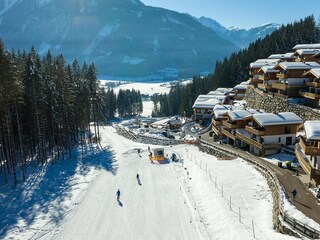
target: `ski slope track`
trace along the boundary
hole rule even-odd
[[[34,217],[25,224],[18,216],[16,222],[10,226],[3,238],[8,239],[63,239],[73,240],[89,239],[100,240],[104,239],[119,240],[133,239],[168,240],[247,239],[294,239],[292,237],[278,233],[273,229],[272,218],[272,197],[266,179],[250,165],[241,159],[221,161],[210,155],[200,152],[197,147],[185,144],[164,147],[166,154],[176,153],[180,160],[179,162],[151,163],[148,158],[148,145],[134,142],[118,135],[113,127],[108,126],[100,128],[102,150],[108,150],[109,154],[101,154],[96,148],[94,157],[103,167],[93,168],[93,164],[87,163],[89,167],[79,176],[73,170],[68,179],[68,185],[62,187],[46,189],[46,193],[53,197],[47,199],[46,206],[50,206],[44,211],[37,201],[33,202],[39,207],[31,207]],[[119,188],[121,192],[120,201],[116,201],[116,192]],[[68,169],[68,160],[60,164]],[[135,176],[138,172],[140,176],[140,185]],[[41,191],[35,191],[36,195],[41,195]],[[50,183],[60,185],[51,180],[46,185]],[[78,161],[69,161],[76,165]],[[22,204],[19,211],[26,206]],[[47,171],[52,171],[49,166]],[[41,181],[46,181],[44,176]]]

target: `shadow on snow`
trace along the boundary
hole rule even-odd
[[[81,188],[81,184],[88,184],[91,182],[84,177],[92,170],[104,170],[116,175],[117,165],[113,153],[108,149],[99,149],[92,147],[85,149],[81,147],[73,150],[71,159],[60,160],[55,163],[50,163],[44,166],[28,167],[28,177],[25,183],[21,184],[15,189],[0,192],[0,227],[0,239],[4,239],[10,230],[18,231],[23,233],[26,228],[26,231],[39,215],[44,217],[45,226],[48,222],[58,224],[69,208],[72,208],[73,202],[77,199],[72,194],[72,190],[82,190],[76,194],[81,197],[82,192],[86,190],[88,186]],[[23,218],[23,224],[20,223]],[[18,228],[14,227],[18,224]]]

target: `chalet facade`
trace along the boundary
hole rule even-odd
[[[308,106],[315,107],[320,107],[320,68],[314,68],[316,69],[312,69],[305,73],[304,76],[308,78],[310,80],[305,84],[307,85],[307,89],[305,90],[300,90],[299,93],[301,97],[305,98]]]
[[[320,184],[320,121],[306,121],[304,124],[305,136],[300,138],[299,142],[295,145],[295,152],[298,160],[300,164],[303,169],[310,177],[310,181],[311,185],[315,186]]]
[[[257,88],[265,92],[273,92],[272,83],[276,83],[279,82],[279,79],[277,79],[277,73],[279,73],[279,70],[273,69],[273,66],[263,66],[258,70],[259,76],[260,81],[261,79],[261,83],[258,83]]]
[[[272,83],[272,87],[277,95],[286,97],[290,98],[295,97],[299,97],[299,91],[306,88],[306,83],[309,79],[303,75],[306,72],[313,68],[320,67],[319,63],[311,62],[305,62],[307,63],[299,62],[281,62],[272,68],[279,71],[276,76],[280,81],[276,83]]]
[[[258,71],[264,66],[275,66],[281,60],[277,59],[258,59],[258,60],[250,64],[249,79],[249,83],[255,86],[256,88],[258,84],[262,82],[259,78],[260,73],[259,75]]]
[[[296,142],[296,135],[298,127],[304,122],[300,117],[293,113],[289,112],[285,112],[283,113],[262,113],[254,114],[246,119],[247,121],[245,128],[239,129],[236,130],[237,145],[247,149],[251,152],[259,156],[275,154],[281,151],[283,145],[294,145]]]

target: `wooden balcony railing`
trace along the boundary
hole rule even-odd
[[[313,99],[313,100],[320,99],[320,94],[307,92],[305,91],[299,91],[299,95],[306,98]]]
[[[238,131],[236,133],[236,137],[239,139],[244,141],[248,144],[252,146],[254,146],[260,149],[264,149],[263,148],[262,144],[259,143],[247,136]]]
[[[299,144],[301,148],[306,155],[312,155],[316,156],[320,155],[320,152],[318,148],[313,146],[307,146],[303,139],[300,138]]]
[[[283,83],[272,83],[272,88],[283,90],[286,90],[287,88],[289,86]]]
[[[237,124],[233,124],[228,122],[224,120],[222,123],[223,125],[230,129],[236,129],[237,128]]]
[[[307,82],[306,85],[312,87],[320,88],[320,83],[318,82]]]
[[[298,143],[295,148],[295,153],[299,162],[300,165],[307,174],[311,175],[311,169],[312,169],[310,164],[309,162],[301,151],[301,149],[298,145]]]
[[[277,73],[276,76],[278,79],[287,79],[288,77],[288,75],[286,74],[281,73]]]
[[[219,126],[223,125],[222,124],[222,121],[220,120],[221,121],[213,119],[212,120],[212,125]]]
[[[221,134],[222,134],[234,140],[236,139],[236,136],[230,132],[225,129],[221,129]]]
[[[212,126],[212,131],[217,135],[221,134],[220,133],[219,129],[215,126],[213,124]]]
[[[245,130],[253,134],[258,136],[262,136],[266,134],[265,130],[264,129],[260,129],[260,130],[256,128],[248,126],[245,126]]]

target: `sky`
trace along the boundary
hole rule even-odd
[[[318,21],[320,14],[320,0],[267,0],[269,1],[263,0],[140,0],[146,5],[160,7],[184,13],[188,13],[197,17],[203,16],[213,18],[225,27],[233,26],[247,29],[253,27],[259,26],[266,23],[273,22],[271,23],[286,24],[313,14]]]

